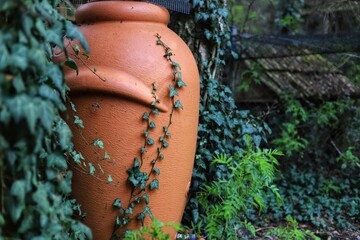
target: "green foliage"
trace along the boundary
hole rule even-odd
[[[220,168],[228,174],[208,184],[204,185],[198,195],[199,202],[204,208],[204,214],[200,216],[200,222],[205,224],[205,231],[210,239],[236,239],[242,228],[245,228],[255,235],[255,229],[247,220],[246,215],[251,208],[261,212],[265,204],[262,198],[266,197],[266,190],[272,191],[274,195],[281,202],[281,198],[276,188],[272,183],[277,172],[276,167],[278,163],[275,157],[283,154],[275,150],[261,150],[250,145],[241,153],[229,158],[224,155],[219,155],[212,160],[212,165]]]
[[[309,239],[320,240],[320,238],[318,237],[310,231],[308,230],[302,230],[298,229],[298,222],[290,216],[286,216],[286,220],[289,224],[285,227],[281,226],[275,229],[270,230],[265,234],[268,236],[276,236],[280,239],[293,239],[304,240]]]
[[[277,0],[275,1],[277,12],[278,10],[277,15],[275,21],[275,23],[279,30],[284,33],[292,33],[290,34],[298,33],[303,22],[301,11],[304,6],[304,0]]]
[[[261,142],[266,141],[265,133],[270,131],[266,124],[259,124],[259,120],[252,116],[248,110],[240,111],[236,106],[230,89],[221,83],[222,72],[225,62],[225,55],[229,50],[231,46],[231,36],[228,21],[229,12],[226,1],[220,0],[198,0],[193,2],[194,12],[194,19],[187,18],[188,23],[196,25],[196,29],[201,29],[201,31],[191,32],[191,36],[184,36],[185,40],[194,38],[195,42],[199,42],[202,44],[195,44],[192,49],[194,54],[201,53],[197,57],[198,64],[200,71],[200,112],[196,158],[191,187],[196,191],[204,184],[228,175],[220,166],[210,165],[214,155],[225,153],[228,157],[242,151],[242,146],[245,146],[245,135],[249,135],[257,147]],[[202,208],[197,199],[195,194],[191,194],[184,217],[184,222],[189,225],[192,223],[197,223],[202,212]],[[208,204],[212,203],[210,198]]]
[[[353,60],[348,62],[345,71],[345,73],[352,81],[357,87],[360,87],[360,65],[357,60]]]
[[[359,108],[352,99],[342,99],[334,101],[326,100],[313,101],[296,99],[292,97],[281,98],[280,104],[283,108],[272,121],[274,134],[279,135],[271,142],[284,149],[288,157],[283,159],[284,163],[282,167],[284,178],[278,181],[279,190],[284,199],[284,206],[277,207],[274,199],[269,198],[267,213],[265,218],[279,221],[287,215],[293,216],[297,221],[309,223],[322,231],[328,231],[332,228],[341,229],[356,228],[356,219],[360,218],[358,209],[359,203],[359,183],[358,175],[359,153],[356,146],[359,142]],[[284,134],[284,126],[292,126],[291,132],[296,134]],[[298,143],[300,138],[306,144],[298,148],[291,144]],[[280,131],[275,127],[281,122]]]
[[[279,149],[284,152],[287,156],[291,156],[292,154],[299,153],[306,148],[308,142],[305,138],[300,135],[298,130],[299,126],[305,122],[308,118],[308,114],[303,107],[300,102],[295,99],[294,97],[289,94],[284,94],[280,99],[285,109],[285,113],[284,113],[286,120],[281,123],[280,130],[280,136],[274,139],[271,143],[275,145]]]
[[[241,81],[241,82],[237,88],[237,90],[246,92],[249,91],[250,87],[253,83],[258,84],[262,83],[261,82],[261,78],[263,77],[263,71],[261,66],[258,62],[252,61],[249,68],[243,70],[240,77]]]
[[[264,211],[265,213],[260,219],[269,219],[273,222],[281,220],[288,215],[291,215],[296,221],[309,223],[319,230],[328,231],[333,228],[340,229],[357,229],[357,221],[360,217],[359,205],[360,203],[360,182],[355,170],[347,174],[340,170],[331,170],[332,168],[328,166],[320,166],[313,164],[309,164],[312,168],[291,164],[287,171],[283,174],[284,178],[276,182],[280,193],[284,200],[283,206],[278,206],[274,198],[268,198]],[[298,169],[301,167],[305,169]]]
[[[169,240],[171,239],[170,234],[164,232],[163,228],[166,227],[170,227],[176,229],[177,232],[182,231],[182,227],[175,223],[168,223],[164,224],[164,223],[154,218],[152,218],[152,225],[148,226],[144,226],[139,229],[140,230],[128,231],[125,235],[125,236],[124,240],[143,240],[147,239],[158,240]]]
[[[64,33],[70,38],[78,38],[87,50],[86,42],[75,26],[63,19],[54,8],[59,1],[33,0],[22,1],[16,0],[5,0],[0,2],[0,133],[0,186],[1,190],[0,239],[86,239],[91,239],[91,232],[87,227],[72,217],[75,212],[80,210],[73,200],[69,200],[72,173],[67,170],[67,160],[64,154],[73,152],[71,140],[72,135],[68,125],[60,118],[60,113],[65,110],[66,92],[67,88],[64,82],[60,65],[51,62],[52,53],[51,49],[56,45],[64,51],[63,40]]]
[[[353,150],[354,149],[353,147],[349,147],[345,152],[346,153],[341,153],[338,158],[335,159],[341,163],[341,167],[342,169],[358,167],[360,168],[360,160],[358,156],[354,155]]]
[[[164,57],[171,64],[173,76],[172,82],[169,86],[169,97],[171,101],[171,109],[167,125],[163,127],[163,135],[157,140],[150,137],[157,126],[154,121],[155,117],[159,114],[158,105],[160,101],[157,96],[157,88],[156,83],[152,83],[152,95],[154,99],[150,104],[149,112],[142,113],[142,119],[146,124],[146,128],[144,131],[144,145],[140,147],[140,156],[134,158],[134,162],[133,167],[127,170],[129,176],[127,180],[132,189],[129,203],[126,207],[122,205],[120,199],[116,199],[113,206],[120,209],[120,214],[116,217],[113,235],[113,239],[117,239],[121,237],[115,231],[133,221],[133,209],[139,204],[145,202],[146,205],[143,210],[136,216],[136,220],[141,222],[143,226],[146,215],[153,217],[149,206],[150,200],[147,193],[147,189],[151,191],[161,188],[159,181],[156,177],[160,174],[160,170],[155,167],[157,162],[164,159],[162,152],[163,149],[169,147],[169,142],[165,140],[171,138],[170,128],[173,123],[173,115],[177,112],[183,109],[183,107],[179,99],[179,94],[178,90],[186,86],[186,83],[182,80],[181,66],[172,60],[173,54],[171,48],[162,41],[160,35],[156,33],[156,45],[161,46],[165,52]],[[152,233],[148,227],[141,228],[141,233],[151,234],[156,239],[165,239],[169,237],[160,230],[163,226],[157,225],[161,223],[155,220],[153,231]],[[150,171],[148,172],[141,171],[142,166],[146,163],[146,159],[152,159],[150,163],[151,167]],[[152,157],[147,155],[147,149],[151,147],[157,147],[157,155]],[[140,236],[136,231],[132,237]],[[98,147],[102,146],[96,142]]]

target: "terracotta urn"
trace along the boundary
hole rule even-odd
[[[153,83],[156,83],[159,114],[150,116],[157,127],[150,130],[150,136],[156,142],[151,146],[147,144],[147,151],[143,156],[142,170],[148,172],[151,168],[151,162],[157,154],[160,138],[164,133],[163,126],[167,126],[173,106],[169,93],[169,85],[173,84],[173,65],[164,57],[165,51],[163,46],[157,44],[157,35],[173,52],[172,60],[180,65],[182,77],[187,86],[177,89],[179,96],[175,97],[182,102],[183,110],[175,108],[169,130],[171,137],[167,141],[169,145],[161,151],[165,159],[157,161],[156,167],[161,171],[159,175],[151,174],[149,182],[156,177],[159,182],[159,189],[147,191],[149,195],[151,212],[158,219],[164,222],[180,222],[185,205],[192,172],[196,145],[199,104],[199,76],[195,60],[187,45],[172,31],[167,26],[169,19],[169,12],[164,8],[149,3],[132,1],[98,1],[79,6],[75,16],[77,22],[90,47],[89,58],[79,55],[74,57],[79,69],[78,73],[68,68],[64,69],[66,81],[71,90],[70,98],[76,107],[76,113],[69,109],[68,121],[74,135],[73,141],[76,149],[84,156],[83,164],[73,166],[73,195],[82,206],[82,211],[87,212],[83,222],[90,227],[96,240],[107,240],[111,238],[119,209],[113,206],[114,200],[119,198],[124,206],[128,203],[131,195],[131,187],[129,183],[127,169],[132,168],[134,164],[134,158],[140,156],[141,147],[144,146],[144,132],[147,128],[147,122],[143,120],[143,114],[151,109],[151,104],[154,100]],[[83,122],[83,129],[74,124],[72,115],[78,116]],[[73,55],[76,41],[67,43],[67,51]],[[133,229],[142,225],[134,219],[126,228]],[[134,207],[134,216],[143,209],[144,203]],[[89,162],[96,170],[93,175],[88,174]],[[93,144],[100,139],[104,145],[103,149]],[[59,52],[55,57],[56,62],[65,56]],[[107,183],[108,175],[111,175],[112,183]],[[147,216],[144,224],[149,224],[151,220]],[[120,233],[125,227],[116,230]],[[175,231],[169,231],[175,237]]]

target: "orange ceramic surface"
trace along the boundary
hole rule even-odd
[[[90,48],[89,59],[83,58],[86,65],[78,60],[79,76],[74,70],[64,69],[67,83],[71,90],[70,96],[77,109],[76,114],[83,120],[85,128],[81,129],[72,124],[72,115],[69,109],[68,121],[73,131],[75,149],[81,152],[85,159],[96,167],[95,177],[74,169],[73,186],[73,194],[87,214],[84,222],[92,229],[95,240],[106,240],[110,239],[118,210],[111,206],[116,198],[120,198],[125,206],[129,200],[130,188],[126,180],[128,176],[126,170],[132,167],[134,157],[139,157],[141,147],[144,143],[144,132],[147,123],[142,120],[142,114],[150,110],[150,104],[153,100],[151,83],[155,82],[158,88],[157,95],[161,102],[159,106],[160,113],[152,119],[158,127],[149,134],[157,143],[149,147],[144,159],[143,170],[149,170],[151,160],[155,158],[160,137],[163,133],[162,127],[168,124],[170,111],[172,107],[169,96],[169,88],[173,78],[171,65],[164,57],[164,48],[156,44],[156,33],[174,52],[173,60],[179,63],[186,87],[179,90],[179,98],[185,110],[176,110],[173,117],[173,124],[169,130],[172,136],[169,140],[169,147],[164,150],[165,159],[158,162],[156,166],[161,172],[159,176],[160,189],[150,192],[150,207],[155,217],[164,222],[180,222],[185,205],[188,188],[191,177],[196,145],[199,104],[199,76],[195,61],[187,45],[173,32],[168,28],[169,14],[166,9],[149,3],[126,1],[99,1],[83,5],[77,10],[76,17],[80,30],[86,38]],[[91,145],[95,139],[100,139],[104,142],[105,148],[111,159],[103,160],[104,152]],[[96,72],[104,81],[91,72],[88,68],[92,69],[96,66]],[[111,174],[113,182],[107,184],[107,174]],[[63,56],[57,54],[54,61],[60,61]],[[105,174],[101,174],[97,164],[100,164]],[[139,227],[134,222],[130,227]],[[68,53],[72,51],[68,44]],[[176,232],[170,232],[173,237]],[[134,212],[139,212],[140,208]]]

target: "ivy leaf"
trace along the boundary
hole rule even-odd
[[[9,212],[11,219],[13,222],[17,222],[20,219],[21,215],[21,214],[25,208],[25,205],[21,205],[9,204]]]
[[[181,69],[180,65],[176,62],[172,62],[172,66],[175,67],[179,68],[181,71]]]
[[[174,97],[175,95],[178,96],[180,95],[178,93],[172,85],[169,85],[170,91],[170,97]]]
[[[90,58],[88,54],[84,52],[84,53],[81,54],[88,59]]]
[[[150,218],[153,218],[153,215],[149,206],[145,206],[143,211],[144,213],[149,215]]]
[[[106,151],[104,154],[104,159],[110,159],[110,157],[108,153]]]
[[[58,154],[53,153],[49,155],[48,154],[47,161],[47,166],[50,167],[55,167],[61,169],[67,169],[67,163],[63,156]]]
[[[102,140],[100,139],[96,139],[95,141],[94,139],[93,145],[99,147],[100,149],[104,149],[104,144]]]
[[[63,89],[64,80],[63,79],[63,74],[59,67],[54,64],[48,64],[47,67],[47,74],[50,78],[54,84],[57,89],[59,90]]]
[[[164,57],[169,57],[173,56],[173,53],[168,51],[168,52],[165,53]]]
[[[74,118],[74,124],[75,124],[81,128],[84,128],[83,122],[79,117],[75,115]]]
[[[158,115],[159,114],[159,110],[156,108],[157,109],[153,109],[152,112],[153,114]]]
[[[76,44],[73,48],[77,55],[78,54],[80,53],[80,47]]]
[[[113,180],[111,175],[109,173],[108,176],[108,181],[107,179],[108,183],[111,183]]]
[[[116,198],[113,204],[113,206],[117,208],[121,208],[122,206],[121,199],[117,198]]]
[[[50,203],[48,199],[48,195],[49,193],[45,190],[44,186],[40,187],[39,187],[36,192],[32,195],[32,198],[42,210],[47,211],[50,207]]]
[[[149,128],[156,128],[156,125],[153,121],[149,123]]]
[[[162,143],[163,147],[166,148],[170,145],[169,144],[168,142],[164,140]]]
[[[146,111],[143,115],[142,119],[144,120],[148,120],[149,118],[149,116],[147,112]]]
[[[152,145],[156,142],[151,138],[147,138],[147,143],[148,145]]]
[[[176,84],[178,88],[184,87],[187,86],[185,82],[184,82],[180,79],[179,79]]]
[[[134,158],[134,162],[133,167],[135,168],[139,168],[140,166],[140,162],[138,158]]]
[[[71,154],[71,156],[76,164],[80,164],[82,159],[83,161],[84,159],[84,158],[80,152],[72,151]]]
[[[145,217],[146,216],[145,213],[142,212],[138,214],[136,218],[136,219],[142,223],[143,225]]]
[[[160,175],[160,170],[158,168],[154,168],[153,171],[155,173],[158,175]]]
[[[116,216],[115,224],[118,228],[119,226],[120,228],[121,224],[120,216]]]
[[[176,84],[178,88],[184,87],[188,85],[185,84],[185,82],[183,82],[182,78],[182,74],[181,72],[177,72],[177,82]]]
[[[90,51],[86,40],[84,36],[82,34],[78,29],[77,27],[73,25],[70,21],[66,21],[65,23],[66,29],[66,37],[70,38],[71,39],[78,39],[80,42],[82,46],[85,50],[87,52],[89,52]]]
[[[77,112],[76,107],[74,103],[70,101],[70,105],[73,112]]]
[[[159,189],[159,183],[158,179],[155,179],[150,183],[149,188],[150,190],[157,189]]]
[[[145,147],[143,146],[140,151],[141,153],[142,154],[146,152],[147,151]]]
[[[150,200],[148,195],[147,194],[146,192],[142,197],[145,201],[146,204],[149,204]]]
[[[174,105],[175,108],[179,108],[183,110],[183,107],[180,101],[181,100],[177,100]]]
[[[95,168],[92,163],[88,163],[89,167],[89,171],[90,175],[93,175],[95,171]]]
[[[147,130],[144,131],[144,136],[147,137],[149,136],[149,131]]]
[[[26,193],[26,184],[24,180],[16,180],[11,186],[10,194],[15,197],[17,198],[18,202],[23,203],[25,199]]]
[[[79,72],[77,64],[73,59],[69,58],[64,62],[64,65],[76,71],[76,75],[78,75]]]
[[[129,208],[125,210],[125,214],[133,214],[133,208],[129,207]]]

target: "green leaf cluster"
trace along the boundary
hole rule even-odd
[[[139,240],[150,239],[150,238],[154,240],[167,240],[171,239],[170,234],[165,232],[163,228],[168,227],[178,230],[176,231],[180,231],[183,229],[178,224],[172,223],[168,223],[164,224],[164,223],[157,219],[152,217],[151,219],[153,223],[149,226],[144,226],[142,227],[138,230],[128,231],[125,235],[125,236],[124,240]]]
[[[120,214],[116,218],[114,229],[114,233],[115,233],[117,229],[126,225],[133,220],[133,209],[144,200],[146,205],[143,210],[143,211],[136,215],[136,220],[141,222],[143,226],[147,214],[151,218],[153,218],[149,205],[150,200],[146,190],[152,191],[158,189],[160,184],[156,176],[160,174],[160,169],[155,167],[158,160],[163,160],[164,156],[162,152],[163,149],[169,147],[169,142],[166,140],[171,138],[170,128],[173,123],[173,116],[178,109],[183,109],[183,106],[178,98],[179,98],[179,90],[186,86],[186,85],[182,78],[181,67],[178,63],[173,61],[172,58],[173,54],[171,50],[161,39],[160,35],[156,33],[156,45],[162,46],[165,51],[164,58],[171,64],[173,75],[172,84],[169,84],[169,97],[172,105],[167,125],[163,126],[163,135],[160,136],[158,141],[151,136],[153,131],[157,127],[154,119],[159,113],[158,105],[160,101],[157,96],[157,87],[156,82],[152,83],[152,95],[154,99],[151,103],[149,111],[143,113],[141,118],[146,124],[146,128],[144,131],[144,144],[140,149],[140,157],[135,157],[133,167],[128,169],[127,172],[129,176],[127,180],[130,184],[132,189],[129,204],[126,209],[119,205],[119,199],[116,199],[114,203],[114,207],[121,208]],[[150,163],[151,167],[149,172],[140,171],[142,167],[150,157],[145,155],[149,152],[146,149],[157,146],[157,156],[151,156],[152,159]],[[113,233],[113,239],[118,239],[122,236]],[[163,235],[167,237],[169,235]]]
[[[223,69],[225,65],[225,55],[231,51],[231,35],[228,16],[229,12],[227,3],[229,1],[217,0],[198,0],[193,2],[194,12],[194,19],[185,18],[182,26],[187,30],[186,26],[194,26],[202,31],[195,31],[188,35],[183,35],[183,39],[193,39],[196,43],[201,42],[201,44],[190,45],[197,61],[200,72],[200,112],[196,158],[194,168],[191,187],[194,194],[190,194],[190,198],[188,202],[183,220],[186,224],[197,223],[202,209],[195,194],[203,184],[211,182],[222,177],[228,176],[228,173],[224,166],[215,166],[211,164],[214,155],[224,153],[228,156],[234,155],[242,151],[247,146],[245,134],[251,136],[252,142],[257,146],[266,142],[266,133],[270,133],[271,131],[267,124],[255,117],[246,110],[239,110],[235,103],[231,90],[222,83]],[[208,205],[213,201],[208,198]],[[181,34],[187,31],[177,31]]]
[[[263,209],[265,205],[264,198],[267,198],[267,190],[272,191],[273,195],[277,197],[278,201],[282,201],[277,189],[273,184],[277,170],[278,162],[275,157],[283,154],[275,150],[261,150],[249,144],[248,148],[244,151],[232,157],[228,157],[224,154],[216,156],[211,165],[220,167],[226,170],[229,174],[203,186],[197,196],[204,209],[204,214],[200,216],[200,227],[202,222],[206,223],[204,230],[210,239],[237,239],[239,229],[246,228],[255,236],[255,229],[247,220],[246,215],[250,209],[255,209],[260,213]]]
[[[302,230],[298,229],[298,222],[290,216],[286,216],[286,220],[289,224],[286,226],[281,226],[275,229],[270,230],[265,234],[268,236],[275,236],[280,238],[281,239],[294,239],[305,240],[309,239],[320,240],[320,238],[315,235],[315,234],[308,230]]]
[[[70,38],[74,37],[79,38],[86,49],[86,43],[76,27],[59,15],[55,8],[59,1],[35,0],[5,0],[0,2],[0,156],[0,205],[1,209],[0,218],[0,239],[91,239],[91,231],[84,225],[72,217],[79,209],[74,200],[70,200],[72,172],[67,171],[67,160],[64,153],[72,153],[71,131],[59,114],[65,110],[66,92],[67,88],[64,82],[60,65],[51,62],[52,54],[52,49],[55,45],[64,50],[62,34],[66,33]]]

